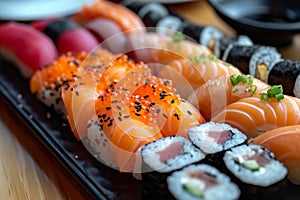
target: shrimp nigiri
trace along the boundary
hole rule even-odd
[[[94,3],[83,6],[82,10],[73,16],[74,21],[75,21],[81,24],[84,24],[96,19],[100,18],[104,18],[109,19],[113,21],[120,26],[123,31],[135,30],[135,32],[143,32],[145,27],[141,19],[133,12],[124,6],[120,4],[118,4],[104,0],[98,0],[94,2]]]
[[[288,176],[291,181],[296,184],[300,184],[300,170],[299,172],[300,164],[300,125],[295,125],[293,126],[287,126],[278,128],[264,133],[258,136],[251,141],[255,144],[258,144],[267,148],[274,153],[277,159],[283,163],[288,169]]]
[[[195,89],[196,98],[192,95],[188,99],[192,104],[200,109],[202,115],[208,120],[220,112],[228,105],[237,101],[242,98],[249,97],[257,93],[265,91],[271,87],[267,84],[249,75],[233,75],[229,76],[222,76],[218,78],[209,80],[205,83],[199,87]]]
[[[246,134],[249,138],[253,138],[267,131],[280,127],[292,125],[296,125],[300,124],[300,99],[290,96],[286,95],[282,95],[282,87],[278,86],[272,86],[267,92],[260,95],[255,95],[251,97],[243,98],[236,102],[229,105],[220,113],[216,116],[212,118],[212,121],[217,122],[224,122],[229,124]]]

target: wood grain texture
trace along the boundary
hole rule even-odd
[[[79,186],[75,182],[71,176],[66,172],[45,147],[41,145],[39,141],[34,136],[30,137],[31,134],[27,127],[20,123],[16,116],[1,99],[0,101],[0,199],[10,200],[23,199],[37,200],[44,199],[89,199],[86,192]],[[219,18],[216,15],[212,9],[205,0],[201,0],[188,3],[170,5],[177,13],[199,24],[215,26],[221,30],[226,34],[230,36],[234,36],[235,32]],[[280,51],[285,59],[300,60],[300,36],[296,36],[293,45]]]

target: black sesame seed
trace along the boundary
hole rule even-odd
[[[111,110],[111,107],[106,107],[106,110]]]
[[[180,114],[176,113],[174,115],[175,118],[176,116],[177,120],[181,120],[179,119],[179,115]]]
[[[190,115],[192,115],[191,111],[188,110],[187,113]]]

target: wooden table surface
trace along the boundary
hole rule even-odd
[[[23,124],[18,122],[17,115],[15,115],[6,103],[0,100],[0,199],[10,200],[8,199],[26,199],[34,200],[43,199],[88,199],[87,193],[79,186],[75,184],[72,178],[60,165],[44,146],[42,146],[38,140],[33,137],[27,137],[29,129]],[[212,25],[219,29],[229,36],[235,35],[235,32],[220,19],[216,15],[212,9],[205,0],[201,0],[188,3],[170,5],[175,11],[190,20],[205,25]],[[300,60],[300,37],[296,36],[292,46],[280,51],[285,59]]]

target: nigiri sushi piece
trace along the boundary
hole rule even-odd
[[[162,137],[176,134],[185,135],[190,127],[202,123],[204,120],[198,111],[190,104],[180,98],[175,92],[170,81],[159,79],[152,75],[150,69],[144,63],[135,63],[131,61],[125,56],[121,57],[108,64],[97,80],[89,82],[89,76],[84,75],[75,83],[76,87],[64,88],[62,96],[68,111],[68,118],[75,136],[79,139],[84,138],[87,134],[87,125],[89,120],[96,116],[100,127],[99,134],[103,131],[107,138],[113,154],[118,164],[119,170],[128,172],[135,170],[135,161],[138,156],[138,151],[143,145]],[[79,83],[84,82],[84,84]]]
[[[112,20],[104,18],[98,18],[96,19],[91,21],[85,24],[84,23],[84,27],[90,31],[98,40],[99,44],[99,47],[106,49],[113,53],[127,53],[127,49],[126,51],[127,45],[127,37],[125,33],[124,33],[119,25]]]
[[[73,20],[81,24],[84,24],[98,18],[104,18],[109,19],[113,21],[119,25],[123,31],[130,31],[134,30],[135,33],[139,33],[144,32],[145,27],[141,19],[133,12],[124,6],[123,5],[104,0],[96,0],[95,2],[90,4],[86,4],[78,13],[73,16]],[[128,32],[131,34],[134,32]]]
[[[264,91],[267,91],[271,86],[257,79],[250,75],[232,75],[230,76],[220,76],[219,78],[211,79],[207,81],[202,85],[195,89],[194,93],[188,99],[193,105],[199,108],[201,113],[205,118],[206,120],[210,120],[212,116],[216,115],[220,112],[228,105],[237,101],[242,98],[249,97],[255,94],[258,94]],[[195,93],[196,98],[193,97]]]
[[[258,136],[251,141],[252,143],[257,144],[263,146],[267,148],[274,153],[276,157],[279,161],[283,163],[288,170],[288,176],[291,181],[296,184],[300,184],[300,171],[299,173],[300,161],[299,155],[300,147],[300,125],[295,125],[293,126],[288,126],[282,127],[268,131]]]
[[[178,91],[178,92],[183,98],[187,98],[190,96],[195,96],[194,91],[195,89],[203,84],[208,80],[217,78],[221,76],[226,76],[242,74],[239,70],[233,66],[218,59],[212,54],[208,55],[202,52],[201,54],[187,58],[180,59],[171,61],[166,67],[162,67],[158,73],[158,77],[163,78],[167,77],[174,82],[175,87]],[[190,87],[194,90],[192,92],[186,89]]]
[[[238,129],[244,133],[250,138],[254,138],[263,133],[270,130],[281,127],[286,126],[292,125],[296,125],[300,124],[300,99],[290,96],[282,94],[282,87],[274,85],[269,90],[268,88],[267,93],[263,93],[260,95],[255,95],[251,97],[242,98],[236,102],[229,105],[221,112],[219,114],[212,118],[212,121],[217,122],[222,122],[227,123],[232,126]]]
[[[142,61],[146,63],[168,64],[174,60],[179,59],[186,59],[194,56],[198,56],[203,54],[208,55],[212,53],[208,48],[193,42],[185,39],[186,36],[179,32],[175,32],[172,36],[164,35],[156,33],[147,33],[139,35],[132,35],[128,37],[128,52],[132,51],[131,55],[135,60]]]
[[[54,43],[44,34],[31,27],[31,26],[15,22],[9,22],[0,25],[0,52],[3,57],[9,60],[14,62],[17,66],[21,73],[25,78],[29,78],[35,71],[52,62],[57,56],[57,51]]]
[[[68,18],[59,18],[57,19],[48,19],[34,22],[31,24],[33,27],[49,36],[55,43],[60,54],[63,54],[69,52],[78,53],[82,51],[89,52],[96,48],[98,44],[98,40],[96,39],[94,35],[84,28],[77,23]]]
[[[82,52],[76,55],[72,54],[64,54],[50,64],[41,69],[36,71],[33,75],[30,80],[30,89],[31,93],[36,94],[37,98],[41,101],[46,105],[54,108],[57,112],[62,113],[66,116],[66,109],[61,97],[61,90],[62,86],[69,87],[75,80],[79,78],[79,70],[81,74],[85,71],[89,71],[89,73],[97,73],[93,70],[93,66],[103,66],[103,62],[107,63],[112,59],[114,59],[114,55],[105,50],[100,50],[88,55],[86,52]],[[82,67],[82,70],[78,69]]]

